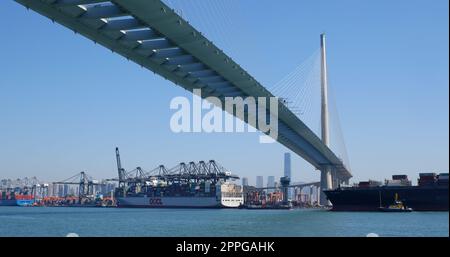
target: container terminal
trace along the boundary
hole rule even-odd
[[[122,166],[119,150],[116,147],[117,177],[112,179],[96,180],[85,172],[80,172],[67,179],[51,183],[40,183],[37,177],[13,180],[0,180],[0,206],[40,206],[63,207],[110,207],[133,208],[226,208],[267,209],[318,208],[327,207],[320,204],[320,182],[306,183],[291,183],[288,172],[270,187],[256,187],[246,184],[238,185],[234,183],[239,177],[227,170],[214,160],[197,162],[181,163],[168,170],[163,164],[148,172],[139,167],[127,172]],[[406,175],[393,175],[392,179],[381,182],[372,180],[360,182],[352,186],[342,185],[333,190],[324,190],[331,203],[332,211],[376,211],[400,201],[414,211],[448,211],[448,173],[420,173],[417,185],[413,185]]]
[[[40,183],[37,178],[33,177],[32,179],[27,178],[12,180],[2,179],[0,186],[0,206],[41,206],[64,207],[111,207],[115,206],[114,200],[111,193],[114,189],[115,185],[106,181],[100,182],[94,179],[85,172],[80,172],[70,178],[62,181],[50,183]]]
[[[246,185],[238,185],[232,182],[240,178],[227,170],[214,160],[197,162],[181,163],[174,167],[169,169],[162,165],[148,172],[139,167],[129,171],[123,169],[118,147],[116,149],[117,177],[112,179],[96,180],[85,171],[76,174],[67,179],[50,183],[42,183],[35,177],[31,179],[2,180],[0,184],[0,206],[40,206],[63,207],[111,207],[144,208],[237,208],[260,209],[287,209],[300,206],[307,207],[317,205],[318,201],[299,192],[298,199],[288,200],[287,191],[290,181],[287,177],[282,177],[280,181],[281,186],[264,188],[257,188]]]
[[[110,207],[143,208],[236,208],[259,209],[289,209],[293,207],[310,207],[318,205],[318,192],[314,200],[312,190],[310,195],[302,194],[300,189],[296,194],[293,200],[288,199],[288,187],[299,187],[291,184],[289,177],[281,177],[279,186],[263,188],[257,188],[246,185],[239,185],[232,183],[240,178],[226,169],[214,160],[197,162],[181,163],[174,167],[168,169],[163,164],[150,171],[146,171],[139,167],[127,172],[122,166],[119,149],[116,147],[117,177],[100,181],[95,179],[84,171],[63,180],[51,183],[40,183],[36,178],[20,181],[2,180],[0,187],[1,194],[0,206],[10,205],[29,206],[76,207]],[[309,184],[302,184],[303,187],[309,187]]]

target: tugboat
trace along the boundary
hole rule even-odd
[[[380,199],[380,204],[379,211],[384,212],[411,212],[413,211],[412,208],[409,208],[405,205],[404,205],[402,201],[398,200],[398,195],[396,192],[395,197],[395,202],[387,207],[382,207],[381,204],[381,196]]]

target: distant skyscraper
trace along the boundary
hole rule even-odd
[[[47,188],[47,195],[45,196],[52,196],[53,194],[53,185],[49,185]]]
[[[264,185],[263,180],[263,176],[257,176],[256,179],[256,186],[257,188],[261,188],[265,187],[262,185]]]
[[[69,192],[69,185],[65,184],[64,186],[63,184],[63,197],[64,197],[68,196]]]
[[[290,153],[285,153],[284,156],[284,176],[291,178],[292,178],[291,175],[291,158]]]
[[[268,187],[274,187],[275,185],[275,177],[273,176],[268,176],[267,188]]]
[[[64,189],[63,185],[58,185],[58,195],[59,197],[63,197],[64,195]]]
[[[243,177],[242,180],[242,186],[248,186],[248,178],[247,177]]]
[[[75,189],[73,187],[69,187],[69,193],[68,194],[72,196],[75,195]]]
[[[268,187],[275,187],[275,177],[273,176],[268,176],[267,188]],[[276,191],[273,189],[268,189],[269,194],[270,193]]]
[[[289,177],[292,181],[291,166],[291,157],[290,153],[285,153],[284,156],[284,175],[285,177]],[[288,190],[288,199],[292,199],[293,191],[292,187],[291,189],[290,187]]]
[[[50,196],[59,196],[58,185],[56,184],[52,184],[53,189],[52,191],[52,195]]]

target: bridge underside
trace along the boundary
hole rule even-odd
[[[95,0],[14,0],[19,3],[106,47],[132,61],[154,72],[191,92],[198,88],[202,89],[202,97],[214,96],[224,101],[225,97],[272,97],[274,96],[228,56],[160,0],[113,0],[109,1]],[[332,168],[340,180],[349,180],[351,174],[336,155],[295,115],[284,105],[279,101],[278,114],[266,113],[272,118],[279,118],[278,141],[305,159],[317,169]]]

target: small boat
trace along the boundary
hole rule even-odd
[[[411,212],[414,210],[411,208],[409,208],[405,205],[404,205],[402,201],[398,200],[398,195],[396,192],[395,196],[395,200],[394,204],[392,204],[386,207],[382,207],[380,203],[379,211],[384,212]]]
[[[414,211],[410,208],[408,208],[402,207],[404,208],[399,208],[388,206],[390,207],[381,207],[379,210],[382,212],[411,212]]]

